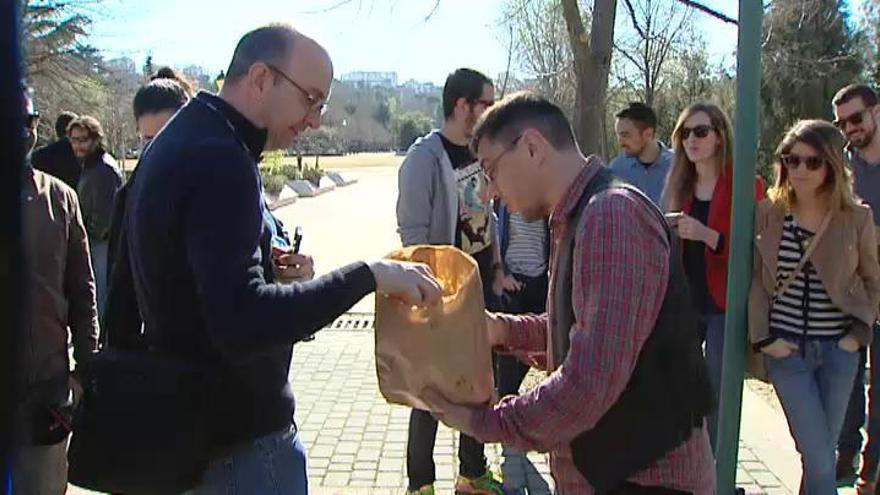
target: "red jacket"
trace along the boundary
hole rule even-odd
[[[724,173],[717,182],[711,200],[708,219],[708,227],[720,233],[723,239],[719,250],[715,251],[706,246],[705,255],[707,274],[707,284],[713,300],[722,311],[726,311],[727,285],[727,276],[730,240],[730,232],[732,208],[732,176]],[[765,199],[765,185],[762,179],[756,176],[755,181],[755,202]],[[690,215],[693,203],[693,197],[684,204],[683,212]]]

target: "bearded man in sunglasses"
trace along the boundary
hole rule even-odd
[[[848,143],[848,156],[854,179],[854,192],[869,204],[874,212],[875,225],[880,225],[880,107],[877,94],[873,89],[865,85],[850,85],[840,90],[833,99],[835,118],[834,123],[846,136]],[[861,350],[861,361],[838,445],[837,477],[838,481],[849,481],[855,474],[855,457],[862,450],[863,440],[861,429],[866,421],[865,386],[865,370],[868,354],[866,349]],[[860,486],[876,483],[880,462],[880,385],[875,379],[878,375],[872,371],[880,368],[880,355],[877,348],[871,345],[871,366],[867,426],[867,442],[864,447],[862,467],[859,474]],[[878,338],[878,328],[875,324],[874,343]]]

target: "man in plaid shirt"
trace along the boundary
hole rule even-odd
[[[432,391],[428,399],[439,420],[484,442],[502,442],[524,450],[548,452],[558,494],[590,494],[596,491],[576,467],[569,444],[584,431],[594,429],[627,388],[644,346],[657,321],[670,278],[670,244],[662,215],[635,191],[618,188],[601,191],[587,204],[577,224],[567,224],[592,179],[604,168],[600,160],[583,156],[575,143],[571,127],[561,110],[547,100],[527,92],[509,96],[486,113],[474,134],[474,144],[493,193],[528,220],[551,215],[552,251],[547,315],[488,315],[489,338],[494,347],[545,363],[552,374],[538,386],[522,396],[507,396],[494,406],[476,408],[451,404]],[[627,479],[631,486],[672,489],[695,494],[709,494],[715,491],[714,462],[704,422],[689,433],[687,440],[670,450]],[[554,289],[560,266],[561,243],[570,229],[575,229],[571,261],[571,307],[574,319],[570,327],[568,352],[560,351],[558,332],[554,338],[553,324],[564,318]]]

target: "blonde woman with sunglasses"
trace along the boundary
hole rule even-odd
[[[756,210],[754,270],[750,293],[749,316],[750,337],[755,349],[763,352],[768,374],[783,407],[803,465],[801,492],[807,495],[836,493],[835,468],[835,449],[859,360],[858,350],[869,344],[880,298],[880,276],[873,219],[870,207],[860,204],[854,196],[843,153],[844,141],[842,134],[830,123],[818,119],[798,122],[785,136],[777,149],[778,179]],[[860,492],[874,492],[874,487],[862,486]]]

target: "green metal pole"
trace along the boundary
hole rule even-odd
[[[735,490],[747,337],[747,310],[752,261],[752,240],[754,217],[754,181],[757,157],[759,100],[761,69],[761,48],[763,5],[761,0],[739,0],[736,101],[734,151],[733,205],[728,274],[728,292],[718,433],[718,443],[716,453],[717,491],[719,495],[733,494]]]

